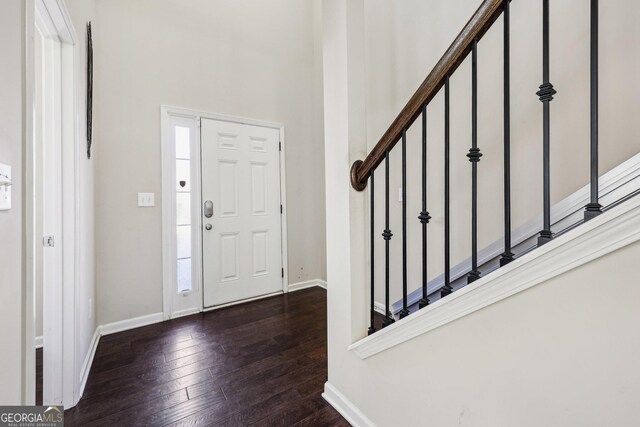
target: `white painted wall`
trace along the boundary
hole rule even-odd
[[[0,353],[0,403],[7,405],[16,405],[22,402],[24,386],[22,383],[24,318],[23,320],[22,265],[23,246],[22,203],[22,108],[23,104],[22,91],[23,60],[22,55],[24,20],[23,11],[23,2],[19,0],[8,0],[0,3],[0,50],[2,57],[0,64],[0,148],[0,162],[10,164],[12,168],[13,181],[12,194],[12,210],[0,212],[0,299],[3,304],[0,314],[0,339],[2,346]]]
[[[372,0],[365,3],[367,146],[372,148],[480,4],[480,0],[449,1],[437,0]],[[552,203],[558,202],[589,182],[589,3],[581,0],[551,1],[551,81],[558,92],[551,104],[551,149]],[[542,1],[515,1],[511,3],[512,149],[512,227],[516,228],[542,211],[542,105],[535,94],[542,81],[541,49]],[[640,104],[634,82],[640,71],[640,3],[630,0],[614,0],[600,5],[600,173],[604,173],[640,151],[640,141],[632,124],[640,114]],[[503,227],[502,22],[500,18],[478,45],[479,119],[479,143],[483,156],[479,166],[479,248],[503,237]],[[471,66],[469,57],[451,78],[451,256],[452,266],[471,256],[471,166],[466,156],[471,145]],[[429,278],[443,274],[443,172],[444,99],[442,90],[428,108],[428,209],[432,217],[429,227]],[[408,138],[408,204],[409,290],[421,287],[421,226],[417,218],[421,209],[420,120],[410,130]],[[401,154],[399,145],[391,154],[391,228],[394,234],[391,245],[392,302],[401,297],[401,204],[398,199],[398,190],[401,186]],[[383,231],[384,171],[378,172],[376,230]],[[381,285],[384,279],[384,263],[380,262],[375,275]],[[377,259],[384,259],[384,246],[380,238],[376,253]],[[378,286],[377,301],[384,301],[383,286]]]
[[[638,312],[635,303],[640,296],[634,264],[640,255],[640,243],[636,243],[548,281],[544,284],[493,305],[363,361],[345,349],[348,342],[335,343],[339,348],[328,379],[378,426],[452,426],[497,427],[632,426],[637,425],[637,409],[640,393],[640,369],[636,366],[640,355]],[[617,274],[612,281],[611,272],[615,270]],[[614,282],[614,289],[606,288]]]
[[[102,324],[162,311],[160,123],[160,104],[284,123],[286,131],[289,275],[290,282],[325,278],[324,207],[324,179],[322,125],[322,104],[317,95],[321,72],[320,51],[313,38],[319,27],[317,1],[282,0],[266,2],[256,0],[240,2],[230,0],[194,1],[111,0],[96,3],[100,24],[95,26],[96,111],[96,239],[98,320]],[[156,208],[139,209],[136,205],[136,192],[155,192]]]

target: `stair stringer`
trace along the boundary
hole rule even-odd
[[[582,225],[560,236],[538,249],[527,254],[494,272],[415,313],[410,315],[375,333],[352,344],[349,349],[363,360],[474,312],[545,282],[554,277],[615,251],[640,239],[640,197],[634,197]]]

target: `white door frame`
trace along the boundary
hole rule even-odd
[[[78,208],[77,197],[79,184],[77,172],[80,154],[84,151],[78,149],[79,137],[77,124],[76,83],[79,72],[78,38],[63,0],[25,0],[25,162],[24,187],[26,225],[25,230],[25,297],[24,309],[25,338],[23,342],[24,365],[23,380],[23,403],[34,404],[35,398],[35,294],[36,245],[43,243],[35,232],[36,173],[35,106],[35,56],[34,39],[37,27],[47,37],[59,42],[60,60],[60,109],[59,114],[61,138],[60,144],[56,149],[56,157],[60,163],[55,168],[55,179],[61,182],[62,194],[57,194],[59,205],[59,228],[56,232],[55,243],[62,255],[55,260],[56,267],[62,272],[62,279],[48,290],[51,302],[43,304],[43,322],[52,322],[53,327],[44,329],[43,339],[48,355],[62,370],[44,370],[45,395],[44,404],[58,404],[67,407],[74,406],[79,398],[78,384],[75,380],[76,364],[76,286],[79,275],[78,253],[79,243]]]
[[[172,173],[175,162],[175,153],[171,148],[170,123],[170,117],[181,117],[195,120],[197,124],[197,131],[196,138],[198,149],[191,156],[191,165],[197,172],[197,179],[192,183],[191,190],[192,198],[196,200],[191,205],[199,207],[192,210],[192,226],[202,231],[201,199],[200,144],[200,118],[271,128],[279,131],[281,148],[279,153],[280,167],[280,197],[283,208],[281,219],[281,239],[283,276],[282,281],[282,292],[275,293],[288,293],[287,221],[285,147],[285,129],[283,124],[234,116],[211,113],[178,107],[161,105],[161,140],[162,162],[163,258],[163,311],[165,320],[172,317],[172,293],[177,288],[173,265],[175,261],[173,254],[176,243],[172,218],[175,210],[174,200],[175,186]],[[248,301],[254,299],[266,298],[275,294],[265,295],[250,299],[212,307],[205,308],[203,303],[202,256],[202,241],[195,244],[198,249],[192,254],[193,270],[198,272],[198,299],[200,304],[198,311],[208,311]],[[181,312],[178,316],[192,314],[196,310]]]

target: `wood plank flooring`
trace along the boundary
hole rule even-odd
[[[194,315],[102,337],[98,346],[83,397],[77,406],[65,412],[65,424],[69,426],[166,426],[345,426],[349,425],[321,396],[327,376],[326,331],[326,290],[313,288],[206,313]]]
[[[43,348],[36,349],[36,388],[35,405],[42,405],[43,393],[43,350]]]

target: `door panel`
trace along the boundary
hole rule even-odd
[[[282,290],[281,268],[282,264],[280,194],[279,133],[277,129],[206,119],[202,119],[201,133],[202,149],[202,202],[212,201],[214,214],[209,218],[203,216],[203,256],[204,306],[208,307],[276,292]]]

